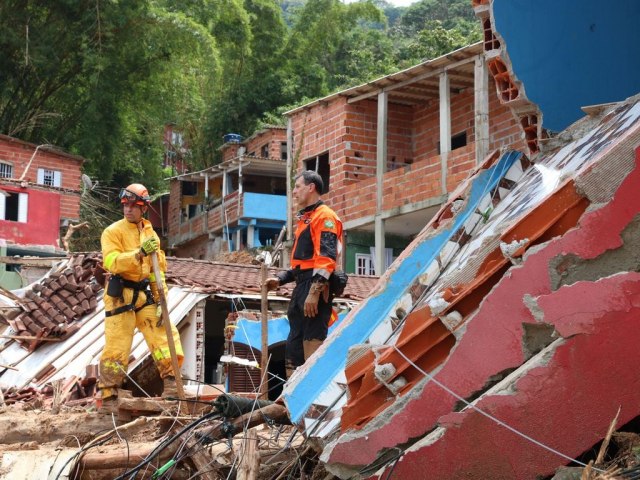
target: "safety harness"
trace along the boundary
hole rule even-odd
[[[124,305],[107,312],[105,312],[105,317],[108,317],[121,314],[125,312],[132,311],[137,312],[149,305],[154,305],[155,303],[151,292],[149,279],[145,279],[139,282],[130,281],[118,276],[123,288],[130,288],[134,290],[132,300],[130,304]],[[137,308],[135,306],[139,296],[140,291],[144,292],[146,296],[146,302],[141,306]],[[123,302],[123,297],[120,297]]]

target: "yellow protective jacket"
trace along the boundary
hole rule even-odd
[[[158,293],[152,265],[151,256],[140,256],[140,248],[143,241],[150,237],[155,237],[159,244],[160,241],[151,224],[148,220],[143,219],[137,224],[132,223],[123,218],[107,227],[102,234],[101,241],[104,269],[111,273],[119,275],[126,280],[137,282],[149,278],[154,299],[158,301]],[[164,252],[159,249],[158,254],[159,267],[161,271],[162,283],[166,294],[167,290],[165,281],[166,261]]]

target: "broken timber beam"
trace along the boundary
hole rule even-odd
[[[220,477],[216,473],[216,469],[212,466],[213,460],[203,451],[202,446],[198,444],[194,438],[190,438],[187,443],[187,451],[190,451],[189,458],[195,467],[198,475],[197,478],[204,480],[218,480]]]
[[[146,459],[146,458],[158,445],[158,443],[129,444],[121,443],[123,444],[99,447],[99,450],[87,452],[80,460],[81,467],[88,470],[99,470],[117,468],[130,468],[135,466]],[[160,465],[172,457],[180,446],[180,442],[173,442],[160,451],[160,453],[153,459],[153,464]]]
[[[269,421],[282,425],[291,425],[287,410],[284,405],[277,403],[273,403],[233,419],[227,424],[220,423],[212,427],[206,427],[197,431],[212,440],[217,440],[225,436],[224,431],[230,424],[235,431],[239,431],[251,428]]]

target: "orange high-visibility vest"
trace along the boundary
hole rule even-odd
[[[320,201],[316,204],[303,210],[299,215],[296,227],[291,264],[291,268],[298,268],[302,270],[313,269],[313,275],[318,274],[327,279],[336,268],[336,260],[342,249],[342,222],[333,210]]]

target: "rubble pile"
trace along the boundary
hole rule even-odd
[[[0,408],[0,478],[61,478],[90,480],[135,478],[174,479],[200,478],[209,480],[226,478],[249,479],[302,478],[327,478],[327,473],[318,461],[318,454],[289,422],[285,409],[281,404],[224,394],[213,401],[193,400],[179,403],[158,398],[126,397],[119,401],[118,413],[96,412],[94,406],[81,408],[62,405],[56,412],[51,405],[32,410],[27,403],[19,402]]]

